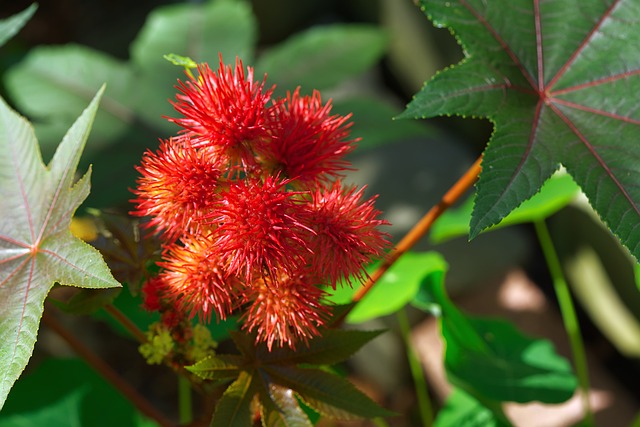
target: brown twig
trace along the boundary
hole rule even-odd
[[[134,404],[137,409],[150,418],[154,420],[162,427],[170,427],[176,424],[168,419],[161,413],[144,397],[128,383],[115,371],[95,353],[79,340],[69,331],[51,314],[45,312],[42,318],[42,322],[61,337],[75,352],[128,399]]]
[[[481,170],[481,156],[474,163],[456,183],[450,188],[437,205],[433,206],[414,227],[410,230],[390,253],[385,258],[382,263],[368,278],[363,287],[358,290],[353,298],[353,302],[358,302],[365,296],[380,278],[400,257],[417,243],[429,230],[437,218],[460,198],[475,182]],[[343,317],[349,314],[345,313]]]
[[[109,314],[125,328],[135,338],[142,344],[147,343],[147,338],[145,334],[127,317],[118,309],[112,304],[107,304],[104,308],[107,313]]]

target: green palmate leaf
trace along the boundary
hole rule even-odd
[[[259,74],[268,73],[270,82],[275,83],[281,88],[294,88],[301,85],[303,92],[309,93],[314,89],[326,89],[363,72],[380,59],[386,47],[387,41],[385,34],[377,27],[361,25],[337,25],[335,26],[317,27],[296,35],[283,43],[267,51],[259,58],[256,69]]]
[[[240,367],[243,363],[244,359],[239,356],[231,355],[215,355],[207,358],[192,365],[187,367],[186,369],[204,379],[215,380],[220,380],[237,378],[240,372]]]
[[[498,427],[502,425],[496,419],[491,411],[471,396],[459,389],[455,388],[451,394],[450,394],[441,410],[440,410],[434,423],[434,427]]]
[[[33,350],[45,298],[54,283],[90,288],[105,288],[118,286],[98,252],[82,241],[72,236],[69,228],[72,215],[89,192],[89,172],[74,184],[74,174],[102,94],[102,89],[65,136],[48,167],[43,164],[33,130],[28,122],[14,112],[0,99],[0,201],[0,303],[0,408],[4,402],[11,387],[26,365]]]
[[[194,3],[165,6],[157,8],[150,13],[144,26],[131,46],[132,61],[137,67],[150,73],[162,73],[168,71],[173,75],[180,74],[180,70],[166,61],[164,55],[169,54],[184,55],[199,63],[204,62],[215,64],[219,61],[218,54],[222,55],[226,62],[233,61],[236,55],[247,61],[251,62],[257,36],[256,32],[257,26],[249,6],[242,2],[222,1],[210,1],[199,4]]]
[[[498,224],[488,229],[493,229],[515,224],[544,220],[565,206],[578,195],[579,189],[570,176],[566,174],[556,174],[546,182],[538,193],[515,209]],[[469,225],[472,214],[473,198],[469,198],[460,208],[447,210],[434,224],[430,233],[430,237],[436,244],[452,238],[469,234]]]
[[[0,46],[4,45],[8,40],[20,31],[33,15],[38,7],[36,3],[33,4],[21,12],[6,19],[0,21]]]
[[[222,1],[211,1],[202,3],[189,3],[159,7],[150,13],[144,26],[130,47],[132,64],[139,73],[136,90],[138,95],[134,106],[137,112],[148,121],[170,133],[175,133],[178,127],[160,117],[176,115],[168,99],[175,99],[175,89],[176,79],[185,80],[184,71],[164,59],[165,54],[185,55],[198,63],[208,62],[215,71],[221,54],[225,63],[233,63],[237,55],[248,64],[252,62],[257,35],[257,24],[249,6],[244,2]]]
[[[260,403],[264,426],[309,426],[309,419],[302,408],[306,404],[325,416],[341,419],[355,419],[366,417],[386,416],[393,414],[383,409],[341,377],[325,371],[320,367],[309,367],[314,364],[323,364],[340,362],[376,336],[379,332],[345,331],[324,331],[322,336],[310,340],[306,347],[302,345],[296,350],[276,348],[270,353],[264,343],[256,343],[255,336],[236,332],[230,334],[241,355],[215,355],[186,368],[203,379],[223,382],[237,378],[225,394],[229,393],[228,399],[223,397],[225,410],[228,416],[237,416],[239,421],[245,419],[239,412],[250,409],[244,404],[257,396]],[[224,416],[215,411],[220,423]],[[296,366],[304,363],[304,368]]]
[[[520,332],[512,325],[505,321],[470,317],[459,311],[446,295],[443,273],[434,273],[423,282],[424,292],[429,294],[432,301],[440,306],[442,335],[446,343],[445,367],[450,380],[456,385],[475,396],[498,401],[560,403],[570,398],[576,389],[577,381],[567,360],[556,354],[552,343],[546,340],[529,338]]]
[[[384,331],[370,331],[348,330],[329,329],[322,331],[322,335],[308,341],[307,345],[301,345],[295,350],[287,348],[275,348],[270,351],[261,345],[258,356],[263,362],[267,362],[275,364],[301,364],[332,365],[346,360],[367,343],[380,335]]]
[[[253,375],[246,372],[241,372],[236,381],[228,387],[216,406],[213,419],[211,423],[211,427],[252,427],[252,422],[251,403],[256,392]]]
[[[58,123],[68,126],[79,115],[95,93],[95,88],[106,82],[108,86],[107,94],[103,99],[93,127],[94,139],[101,143],[92,144],[91,151],[99,149],[111,139],[123,133],[132,122],[134,118],[132,111],[126,106],[134,93],[132,75],[128,67],[124,64],[106,55],[85,47],[74,45],[64,46],[43,46],[33,49],[22,62],[7,72],[5,82],[12,99],[20,110],[34,118],[49,124]],[[61,135],[55,135],[56,139],[43,141],[43,150],[46,155],[52,153]],[[55,126],[60,130],[65,129],[60,126]]]
[[[336,419],[347,420],[353,420],[364,417],[368,418],[390,416],[394,415],[394,413],[380,407],[368,397],[357,389],[348,381],[335,375],[316,369],[295,368],[270,365],[264,369],[274,383],[291,389],[308,405],[323,415]]]
[[[546,2],[523,0],[421,0],[424,11],[436,25],[449,27],[463,46],[467,58],[460,64],[436,75],[412,101],[403,116],[428,117],[450,114],[488,117],[495,125],[495,132],[484,154],[471,225],[471,236],[498,222],[535,193],[562,163],[580,186],[599,215],[636,258],[640,258],[640,160],[640,147],[637,143],[640,119],[636,93],[640,92],[640,5],[635,0],[569,0]]]
[[[435,271],[445,271],[446,263],[440,254],[433,252],[413,253],[409,252],[403,255],[382,277],[365,297],[356,305],[347,318],[348,323],[358,323],[393,313],[413,300],[420,286],[422,279],[427,275]],[[346,287],[331,296],[332,301],[339,303],[350,301],[356,288],[350,289]]]

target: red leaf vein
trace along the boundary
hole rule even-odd
[[[594,26],[571,56],[551,80],[548,86],[551,89],[554,85],[561,77],[576,59],[589,43],[592,38],[602,25],[605,21],[611,14],[613,10],[620,2],[620,0],[615,0],[609,7],[602,15],[598,21]]]
[[[572,108],[580,110],[607,117],[627,123],[635,125],[640,125],[640,120],[598,109],[575,103],[566,100],[554,98],[551,101],[556,104],[560,104]]]
[[[559,90],[550,92],[550,96],[556,96],[576,91],[587,88],[594,87],[615,81],[631,77],[640,74],[640,70],[634,70],[623,73],[617,74],[588,82]]]
[[[469,5],[466,0],[459,0],[461,5],[467,9],[489,32],[496,40],[502,48],[512,60],[514,64],[518,67],[525,78],[533,88],[537,87],[534,79],[524,66],[510,46],[479,12]]]
[[[584,145],[588,150],[597,162],[611,179],[620,192],[639,217],[640,215],[640,209],[634,202],[631,196],[617,178],[613,172],[587,139],[580,131],[576,125],[565,115],[562,112],[555,104],[549,104],[549,106],[565,123]]]

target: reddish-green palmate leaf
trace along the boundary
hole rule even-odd
[[[0,407],[2,406],[13,384],[27,364],[33,350],[45,299],[54,283],[90,288],[118,287],[119,283],[113,278],[99,253],[87,244],[72,235],[69,228],[73,213],[88,194],[90,171],[75,183],[74,174],[104,89],[101,90],[67,133],[49,165],[44,167],[32,126],[0,100],[0,219],[0,320]]]
[[[269,399],[261,399],[261,411],[262,423],[264,427],[312,427],[313,425],[306,414],[300,406],[295,396],[294,392],[290,389],[273,384],[269,385]]]
[[[340,377],[318,369],[296,368],[271,365],[263,369],[274,383],[291,389],[308,405],[323,415],[336,419],[347,420],[355,420],[361,418],[367,418],[391,416],[396,414],[379,406],[367,396],[358,390],[348,381]]]
[[[255,336],[232,331],[231,336],[241,355],[215,355],[186,368],[203,379],[221,382],[234,380],[225,393],[219,404],[228,416],[238,417],[238,422],[249,420],[249,414],[241,415],[240,411],[250,411],[246,403],[257,396],[264,426],[305,426],[310,425],[298,399],[323,415],[332,418],[351,420],[367,417],[389,416],[394,414],[380,407],[346,380],[334,374],[324,371],[321,366],[311,367],[315,364],[337,363],[348,357],[369,341],[377,336],[378,332],[324,330],[321,336],[311,339],[306,345],[301,343],[298,349],[278,348],[269,353],[265,343],[255,343]],[[216,409],[215,420],[222,416]]]
[[[255,377],[251,373],[242,371],[238,377],[226,390],[216,406],[213,419],[211,423],[211,427],[252,427],[252,417],[251,404],[256,392]]]
[[[487,117],[495,124],[495,132],[484,154],[471,225],[471,237],[499,221],[535,193],[561,164],[565,166],[604,221],[636,258],[640,259],[640,148],[637,139],[640,129],[640,111],[637,107],[640,90],[640,4],[635,0],[561,0],[544,2],[537,0],[421,0],[422,9],[437,26],[447,27],[458,37],[467,58],[459,64],[436,75],[410,103],[403,117],[428,117],[451,114]]]

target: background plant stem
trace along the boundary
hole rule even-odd
[[[404,342],[407,356],[411,373],[414,383],[416,392],[416,396],[423,427],[431,427],[433,423],[433,410],[429,394],[427,382],[425,380],[423,370],[414,348],[411,342],[410,335],[411,330],[409,320],[405,309],[403,308],[396,312],[397,319],[400,327],[400,332]]]
[[[555,291],[558,301],[565,329],[569,337],[574,363],[580,387],[583,406],[585,414],[585,422],[589,425],[594,426],[595,424],[593,415],[589,401],[589,378],[586,355],[579,324],[570,292],[556,251],[550,236],[548,229],[544,220],[539,220],[534,222],[536,232],[553,281]]]
[[[141,412],[145,415],[154,420],[162,427],[170,427],[175,424],[169,420],[152,405],[105,362],[96,354],[80,341],[69,331],[52,315],[45,311],[42,318],[42,322],[61,337],[74,351],[104,378],[125,396]]]
[[[178,386],[179,408],[179,413],[180,423],[184,425],[192,422],[193,418],[192,407],[192,397],[191,384],[189,380],[183,376],[178,375]]]
[[[105,311],[113,317],[117,321],[128,331],[129,331],[136,340],[142,344],[147,342],[147,338],[145,334],[127,317],[119,310],[111,304],[108,304],[104,306]]]

